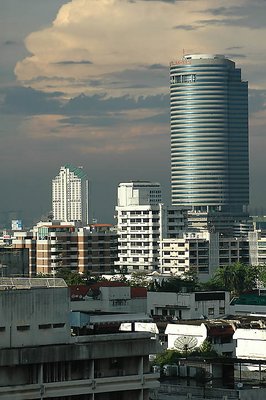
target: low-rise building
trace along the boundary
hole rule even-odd
[[[158,343],[151,339],[151,334],[147,333],[121,332],[112,330],[110,334],[100,334],[78,335],[72,336],[69,323],[70,309],[68,289],[63,281],[56,278],[35,278],[31,279],[15,278],[2,278],[0,282],[0,309],[1,317],[0,337],[0,398],[7,400],[50,399],[72,400],[148,400],[150,389],[159,388],[158,375],[150,371],[149,355],[157,353],[159,349]],[[102,322],[100,315],[98,321]]]
[[[176,293],[168,292],[148,292],[147,297],[147,313],[155,319],[160,319],[162,318],[176,320],[185,320],[201,318],[219,318],[229,313],[230,293],[222,291],[207,292]]]
[[[168,349],[173,349],[185,352],[188,352],[202,345],[205,340],[207,340],[211,343],[214,350],[220,355],[233,356],[235,355],[235,345],[233,338],[235,327],[231,321],[223,320],[192,320],[190,321],[179,321],[174,324],[168,324],[165,333],[168,338]]]
[[[109,281],[101,281],[89,286],[74,286],[70,287],[71,299],[71,309],[74,311],[96,312],[121,313],[146,313],[147,307],[147,288],[131,287],[125,284],[125,283]]]
[[[230,315],[253,315],[266,316],[266,296],[265,289],[259,289],[251,293],[245,293],[233,298],[230,303]]]

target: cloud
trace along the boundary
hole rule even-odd
[[[129,2],[125,0],[73,0],[61,7],[52,25],[45,29],[30,34],[25,40],[25,44],[30,55],[17,63],[15,70],[18,80],[25,85],[31,85],[36,89],[48,91],[59,90],[71,95],[76,95],[82,92],[88,94],[95,90],[85,82],[102,79],[102,85],[98,85],[97,90],[119,96],[131,92],[137,96],[142,92],[135,90],[137,85],[143,90],[142,94],[148,95],[158,93],[162,90],[163,86],[168,86],[168,77],[163,81],[162,75],[157,75],[164,70],[160,66],[166,65],[178,50],[178,45],[173,50],[173,44],[176,40],[176,33],[169,27],[183,25],[183,32],[179,38],[179,42],[186,41],[186,32],[192,27],[198,11],[200,16],[200,5],[193,1],[143,1]],[[75,92],[75,83],[67,86],[67,79],[78,78]],[[123,75],[124,80],[118,86],[112,84]],[[145,66],[150,66],[149,71],[145,74]],[[195,46],[201,42],[195,40]],[[56,81],[54,77],[63,78]],[[141,76],[145,82],[140,82]],[[83,82],[83,89],[79,86]],[[182,24],[185,18],[186,24]]]
[[[146,118],[151,118],[157,114],[158,110],[168,110],[169,106],[169,95],[140,96],[137,98],[126,95],[119,97],[110,97],[105,94],[96,94],[92,96],[87,96],[82,94],[62,103],[61,98],[62,93],[58,92],[47,93],[30,88],[16,87],[12,87],[1,90],[0,94],[2,98],[0,109],[0,114],[16,114],[28,116],[35,115],[56,115],[60,114],[66,116],[59,122],[63,124],[98,126],[113,126],[126,121],[132,121],[143,120]]]
[[[249,92],[249,108],[250,114],[252,114],[263,111],[266,111],[266,90],[262,90],[250,89]]]
[[[199,29],[199,26],[194,25],[190,25],[180,24],[182,25],[177,25],[173,27],[173,29],[182,30],[190,31]]]
[[[236,59],[242,59],[247,58],[246,54],[234,53],[228,53],[225,55],[231,59],[235,60]]]
[[[35,90],[31,88],[17,87],[10,87],[1,91],[2,96],[3,98],[0,110],[2,114],[22,114],[26,115],[43,114],[51,114],[58,113],[60,106],[60,102],[55,98],[61,95],[57,92],[55,92],[50,94]]]
[[[231,5],[227,7],[216,7],[204,9],[203,12],[205,14],[209,14],[213,16],[224,17],[227,18],[215,19],[201,20],[198,22],[202,23],[226,25],[241,26],[245,28],[256,29],[266,29],[266,22],[264,17],[265,11],[265,2],[257,1],[251,2],[247,1],[241,2],[244,4],[238,5]]]
[[[74,61],[72,60],[67,60],[63,61],[60,61],[55,63],[55,64],[60,65],[75,65],[90,64],[94,64],[91,61],[87,60]]]
[[[12,46],[20,44],[19,43],[13,40],[7,40],[3,42],[3,45],[6,46]]]

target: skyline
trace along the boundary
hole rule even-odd
[[[116,200],[116,190],[120,182],[139,179],[161,182],[164,195],[170,199],[170,140],[169,61],[180,58],[183,53],[223,53],[235,62],[237,67],[242,69],[242,78],[249,81],[250,119],[250,186],[251,208],[262,208],[266,192],[263,183],[265,165],[264,153],[266,146],[264,129],[266,118],[265,106],[266,82],[264,71],[266,64],[265,42],[261,42],[266,26],[263,16],[266,5],[263,1],[233,1],[221,7],[219,1],[180,1],[72,0],[46,0],[45,4],[39,0],[11,0],[6,4],[1,4],[0,28],[1,66],[0,82],[1,148],[0,164],[2,172],[0,182],[3,194],[0,204],[0,211],[22,209],[25,220],[37,220],[51,209],[51,181],[60,167],[69,162],[75,165],[83,165],[90,182],[92,199],[93,217],[102,222],[112,222]]]

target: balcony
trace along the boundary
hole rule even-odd
[[[67,381],[48,383],[13,386],[0,387],[0,398],[12,400],[16,400],[18,399],[22,400],[46,398],[54,398],[66,396],[74,396],[98,393],[103,393],[134,390],[145,389],[154,389],[159,387],[159,374],[152,373],[141,375],[135,375],[123,376],[123,375],[112,377],[103,377],[104,373],[101,373],[101,377],[90,379]]]

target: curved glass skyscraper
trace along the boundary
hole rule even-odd
[[[171,161],[172,201],[173,205],[181,205],[192,206],[193,211],[212,212],[218,211],[233,214],[241,213],[247,208],[249,201],[249,161],[248,138],[248,83],[241,80],[241,70],[235,67],[235,63],[221,55],[200,54],[184,55],[181,60],[175,61],[170,64],[171,110]]]

